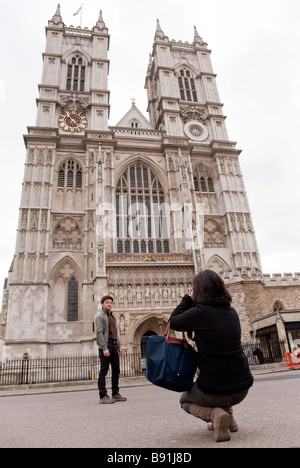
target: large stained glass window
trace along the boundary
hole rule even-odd
[[[117,253],[169,253],[169,243],[168,212],[165,201],[164,191],[159,180],[149,167],[137,163],[128,167],[118,181],[116,188],[116,214],[117,236]]]

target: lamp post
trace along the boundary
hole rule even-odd
[[[157,317],[160,329],[160,336],[163,336],[163,325],[164,319],[162,315],[162,312],[159,312],[158,315],[158,317]]]
[[[27,384],[30,382],[28,382],[29,364],[29,355],[26,349],[23,355],[22,368],[23,384]]]

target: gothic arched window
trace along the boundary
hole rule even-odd
[[[196,87],[195,84],[195,80],[192,76],[190,71],[185,69],[181,69],[179,73],[178,80],[181,100],[198,102],[197,95]]]
[[[66,88],[67,90],[77,92],[77,91],[84,92],[85,88],[85,77],[86,69],[85,64],[82,58],[78,55],[73,56],[69,64],[68,63]]]
[[[195,190],[199,192],[206,193],[210,192],[212,193],[215,191],[214,188],[213,180],[212,179],[206,170],[202,165],[198,165],[194,172],[194,182]]]
[[[68,287],[68,313],[67,318],[68,322],[71,322],[78,321],[78,283],[74,277],[72,277],[69,282]]]
[[[134,119],[134,121],[133,119],[130,123],[130,127],[133,128],[139,128],[139,126],[140,126],[138,121]]]
[[[150,168],[137,163],[132,165],[127,168],[117,183],[116,190],[116,213],[117,235],[117,253],[169,253],[169,234],[167,212],[164,191],[160,182]]]
[[[51,275],[50,280],[49,307],[49,320],[51,323],[76,322],[82,320],[81,300],[82,282],[81,269],[68,256],[57,264]]]
[[[82,170],[79,164],[78,164],[73,160],[68,160],[63,163],[59,168],[58,181],[58,187],[66,189],[71,188],[82,189]]]

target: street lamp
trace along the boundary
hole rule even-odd
[[[162,315],[162,312],[159,312],[158,315],[158,317],[157,317],[160,329],[160,336],[163,336],[163,325],[164,319]]]

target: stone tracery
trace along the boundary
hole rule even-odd
[[[57,224],[54,230],[53,235],[53,248],[58,249],[81,249],[82,245],[82,240],[83,236],[82,231],[78,223],[74,218],[68,216],[61,219]]]

